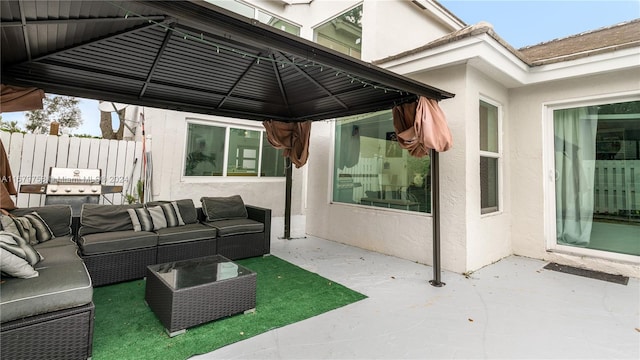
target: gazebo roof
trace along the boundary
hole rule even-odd
[[[201,1],[48,1],[21,0],[0,2],[2,84],[42,88],[45,92],[191,112],[255,120],[305,121],[331,118],[388,109],[421,96],[439,100],[449,98],[452,94],[331,50],[325,47]]]

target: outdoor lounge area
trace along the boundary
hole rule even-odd
[[[445,286],[438,288],[428,285],[433,274],[431,267],[405,260],[313,237],[285,240],[274,237],[272,241],[272,254],[364,294],[369,298],[324,314],[247,339],[192,359],[509,359],[636,359],[640,357],[640,280],[633,278],[625,285],[542,269],[547,263],[539,260],[515,256],[508,257],[466,276],[445,271],[442,276]]]
[[[7,156],[0,166],[4,199],[0,208],[22,219],[2,215],[10,226],[20,221],[30,227],[36,241],[7,233],[1,255],[17,257],[32,270],[22,279],[3,270],[0,285],[0,357],[10,359],[571,359],[640,359],[640,93],[637,74],[640,67],[640,18],[518,49],[499,36],[490,22],[468,24],[434,0],[296,1],[249,0],[127,1],[51,0],[2,0],[2,114],[43,108],[51,96],[74,96],[96,105],[101,130],[111,121],[112,134],[86,138],[50,118],[46,129],[22,133],[16,124],[0,134],[0,143]],[[83,207],[50,211],[63,191],[83,201]],[[4,101],[30,94],[37,98],[11,107]],[[61,181],[50,170],[69,169],[75,176]],[[89,182],[78,181],[83,170],[99,171]]]

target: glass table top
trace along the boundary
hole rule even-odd
[[[198,258],[148,266],[149,269],[162,279],[174,290],[197,286],[227,279],[248,275],[253,273],[251,270],[239,265],[224,257],[219,255]]]

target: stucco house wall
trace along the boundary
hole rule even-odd
[[[510,233],[510,198],[508,194],[510,180],[503,180],[502,210],[496,214],[480,215],[479,148],[478,104],[480,96],[507,105],[508,93],[506,89],[468,65],[460,65],[427,73],[413,74],[413,78],[456,93],[456,97],[441,102],[440,106],[445,113],[454,139],[454,147],[450,150],[440,154],[441,259],[443,268],[460,273],[475,270],[511,254]],[[309,206],[306,223],[308,233],[313,235],[427,264],[432,264],[433,226],[431,215],[337,203],[331,203],[331,170],[333,166],[333,122],[324,122],[321,127],[315,127],[309,169]],[[509,160],[503,158],[502,167],[509,167]],[[503,148],[506,154],[506,146],[504,141]]]
[[[306,217],[306,229],[308,234],[367,249],[420,262],[426,262],[431,255],[431,217],[424,214],[412,213],[388,209],[377,209],[341,203],[331,203],[331,176],[333,160],[333,139],[334,121],[314,123],[312,142],[310,148],[308,195],[308,207]]]
[[[430,17],[428,12],[419,9],[416,5],[409,1],[365,1],[363,8],[364,15],[363,24],[363,45],[362,60],[369,61],[393,55],[409,49],[415,48],[433,40],[440,38],[455,30],[435,20],[435,16]]]
[[[351,0],[329,1],[309,1],[309,3],[287,4],[281,1],[265,0],[246,1],[261,9],[288,20],[302,26],[300,36],[309,40],[314,40],[314,29],[349,9],[362,4],[363,8],[362,60],[369,61],[385,57],[420,46],[429,41],[437,39],[459,28],[450,26],[456,22],[450,19],[437,21],[446,14],[436,15],[421,9],[415,4],[409,1]]]
[[[509,175],[510,160],[506,155],[502,157],[501,210],[497,213],[482,215],[480,211],[479,152],[479,129],[478,106],[480,99],[502,105],[503,119],[507,119],[508,90],[471,66],[465,64],[443,69],[411,75],[414,79],[457,93],[454,98],[442,101],[440,105],[446,115],[454,141],[453,149],[440,154],[441,261],[444,269],[461,273],[475,270],[511,254],[510,228],[511,214],[510,180]],[[432,264],[433,224],[431,215],[337,203],[331,203],[331,170],[333,166],[333,122],[326,122],[314,129],[309,170],[309,208],[306,221],[308,233],[313,235],[427,264]],[[502,154],[509,154],[509,141],[502,136]],[[504,133],[509,126],[508,120],[504,120],[502,126]],[[319,135],[321,127],[323,135]]]
[[[236,126],[246,126],[263,128],[260,122],[157,109],[146,107],[131,107],[127,109],[128,118],[135,120],[141,120],[140,114],[144,114],[147,149],[151,150],[153,166],[153,199],[178,199],[191,198],[197,206],[200,202],[200,198],[204,196],[222,196],[241,195],[245,203],[272,209],[272,217],[284,217],[285,177],[258,178],[248,177],[202,177],[192,178],[183,176],[186,151],[187,127],[187,120],[195,120],[212,123],[230,123]],[[292,214],[299,215],[304,213],[305,186],[306,168],[298,169],[294,168],[292,190]]]
[[[509,138],[504,135],[510,125],[508,107],[509,101],[507,89],[503,86],[472,66],[468,66],[466,84],[468,115],[465,122],[466,130],[467,162],[466,166],[467,188],[465,194],[468,198],[466,210],[467,224],[467,264],[468,270],[475,270],[511,254],[511,244],[509,231],[511,218],[511,183],[508,176],[511,161],[505,155],[510,153]],[[480,160],[479,103],[481,99],[498,107],[500,112],[499,139],[502,156],[499,162],[499,211],[481,215]]]

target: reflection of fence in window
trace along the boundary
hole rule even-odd
[[[594,210],[594,214],[600,217],[606,217],[612,220],[621,219],[633,219],[640,222],[640,160],[599,160],[595,162]]]

